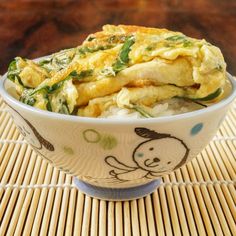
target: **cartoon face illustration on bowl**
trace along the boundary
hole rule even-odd
[[[161,176],[166,172],[177,169],[185,163],[187,159],[189,153],[189,149],[183,140],[169,134],[161,133],[145,128],[135,128],[135,133],[139,136],[146,139],[142,142],[133,150],[132,158],[134,165],[129,166],[124,163],[120,162],[117,158],[113,156],[109,156],[104,159],[106,163],[113,168],[109,173],[113,178],[119,181],[123,182],[135,179],[139,179],[144,178],[150,179]]]
[[[48,151],[54,151],[54,146],[48,141],[44,138],[40,134],[32,124],[26,119],[17,111],[12,107],[8,104],[7,104],[11,109],[14,113],[15,115],[11,117],[15,120],[15,123],[20,132],[31,146],[33,147],[35,151],[45,158],[50,162],[52,162],[42,154],[40,150],[41,150],[44,148]],[[16,117],[17,115],[18,119],[15,119],[14,116]]]

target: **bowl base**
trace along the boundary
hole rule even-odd
[[[115,201],[123,201],[132,200],[143,197],[153,192],[161,183],[161,179],[154,180],[150,182],[136,187],[126,188],[107,188],[95,186],[87,183],[75,177],[74,178],[74,182],[76,186],[82,192],[92,197],[97,198],[102,200]]]

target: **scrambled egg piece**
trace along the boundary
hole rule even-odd
[[[89,35],[82,45],[56,53],[42,60],[35,62],[18,57],[10,64],[7,77],[16,83],[18,93],[21,95],[21,101],[32,106],[47,110],[61,113],[95,117],[99,116],[103,111],[114,105],[133,109],[136,105],[151,106],[159,101],[175,97],[180,97],[195,100],[216,100],[223,93],[223,89],[226,79],[226,65],[220,49],[205,41],[188,37],[179,32],[175,32],[164,29],[149,28],[136,26],[115,25],[105,25],[102,31]]]
[[[133,88],[128,88],[124,87],[117,93],[103,97],[96,98],[89,101],[88,105],[84,108],[79,109],[78,114],[81,116],[93,117],[97,117],[101,115],[103,111],[108,109],[111,106],[116,105],[121,108],[135,109],[136,105],[146,106],[150,106],[155,103],[172,97],[179,96],[183,96],[183,91],[179,88],[174,87],[176,86],[170,85],[164,85],[162,86],[149,86]]]

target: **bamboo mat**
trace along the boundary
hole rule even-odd
[[[97,200],[84,195],[73,186],[72,177],[54,168],[34,152],[26,143],[17,130],[0,97],[0,236],[11,235],[132,235],[202,235],[236,235],[236,192],[235,188],[236,182],[236,103],[235,103],[214,139],[199,156],[179,170],[163,177],[163,184],[151,195],[138,200],[123,202],[109,202]]]

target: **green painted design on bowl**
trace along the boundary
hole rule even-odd
[[[101,139],[101,134],[95,130],[93,129],[87,129],[83,131],[83,136],[86,142],[87,141],[89,143],[98,143]]]
[[[116,138],[114,136],[110,135],[103,135],[99,144],[100,144],[101,147],[106,150],[110,150],[117,146],[117,142],[118,143]]]
[[[66,154],[73,155],[74,153],[73,149],[71,147],[65,146],[64,145],[63,149]]]
[[[117,146],[118,143],[116,138],[114,136],[107,134],[102,134],[97,131],[93,129],[87,129],[83,131],[83,137],[86,142],[91,143],[97,143],[105,150],[110,150]]]

